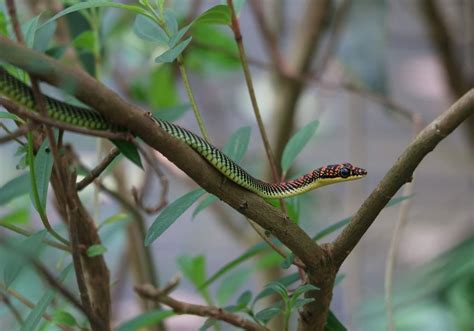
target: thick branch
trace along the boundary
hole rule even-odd
[[[218,196],[229,205],[271,232],[301,259],[309,270],[318,268],[324,254],[323,250],[308,237],[306,233],[289,219],[286,215],[267,203],[261,198],[229,181],[223,181],[223,177],[212,166],[186,145],[162,131],[146,114],[123,100],[116,94],[82,71],[76,70],[48,57],[14,43],[0,36],[0,59],[33,73],[39,78],[55,86],[66,86],[73,87],[73,94],[79,99],[94,108],[114,123],[128,128],[149,145],[159,151],[186,173],[207,191]]]
[[[380,212],[400,188],[403,185],[411,180],[414,170],[427,154],[433,150],[441,140],[447,136],[466,119],[474,113],[474,89],[471,89],[451,107],[432,122],[424,129],[420,133],[408,146],[379,184],[365,201],[351,221],[333,243],[331,251],[335,264],[339,267],[357,244]]]

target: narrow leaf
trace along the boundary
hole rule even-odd
[[[214,274],[208,279],[204,283],[200,284],[199,288],[202,289],[207,287],[221,277],[226,273],[239,265],[257,254],[266,250],[268,247],[266,243],[259,243],[249,248],[245,253],[233,260],[228,263],[222,267]]]
[[[296,300],[299,296],[308,291],[317,290],[319,290],[319,288],[311,284],[306,284],[297,288],[292,295],[292,299],[294,299]]]
[[[106,7],[123,9],[129,11],[146,16],[150,16],[149,15],[146,10],[138,6],[134,5],[128,5],[114,2],[106,0],[91,0],[84,2],[80,2],[66,8],[55,15],[39,26],[38,29],[39,29],[53,21],[57,20],[59,18],[71,13],[85,9],[92,8]]]
[[[33,255],[37,256],[39,250],[43,240],[47,234],[47,230],[42,230],[21,241],[16,248],[11,250],[4,267],[3,274],[3,280],[7,288],[9,287],[18,276],[23,268],[25,264],[26,260],[25,258]],[[19,253],[14,254],[17,249]]]
[[[157,43],[163,45],[167,45],[169,41],[169,38],[165,31],[154,21],[146,17],[141,15],[137,15],[134,22],[133,30],[137,36],[144,40]]]
[[[54,21],[42,26],[42,28],[36,30],[33,43],[33,49],[37,50],[38,51],[43,52],[47,49],[54,34],[56,29],[56,21],[55,23]]]
[[[148,246],[155,240],[167,229],[200,197],[206,192],[202,189],[198,189],[190,192],[176,200],[165,208],[155,220],[147,232],[145,240],[145,245]]]
[[[90,30],[86,30],[80,34],[74,39],[72,43],[75,48],[93,53],[96,47],[96,38],[94,33]]]
[[[203,331],[207,330],[216,324],[217,321],[216,320],[212,318],[207,318],[205,322],[199,329],[199,331]]]
[[[192,37],[189,37],[172,48],[166,51],[155,59],[155,63],[170,63],[174,61],[184,50],[192,40]]]
[[[252,292],[248,290],[241,294],[237,300],[237,305],[246,306],[249,304],[252,298]]]
[[[113,139],[112,142],[126,158],[127,158],[140,168],[143,169],[143,167],[137,147],[131,142],[123,140],[117,140]]]
[[[167,310],[153,310],[144,313],[132,319],[125,322],[118,327],[116,331],[137,331],[149,327],[156,325],[163,320],[174,315],[174,312]]]
[[[194,20],[193,26],[200,24],[213,24],[226,25],[230,25],[231,21],[231,15],[230,10],[227,5],[216,5],[203,13]]]
[[[24,121],[17,116],[13,114],[5,112],[0,112],[0,119],[7,119],[15,121],[18,121],[23,123]]]
[[[256,313],[255,318],[266,323],[268,321],[275,316],[281,313],[283,311],[279,308],[271,307],[264,309]]]
[[[191,104],[184,104],[177,106],[164,108],[153,112],[153,115],[160,119],[170,122],[173,122],[182,117],[187,111],[191,109]]]
[[[326,325],[324,331],[347,331],[346,327],[341,323],[331,310],[330,310],[328,315]]]
[[[128,219],[128,214],[124,213],[119,213],[109,217],[102,222],[99,227],[99,229],[103,227],[104,226],[119,222],[123,221],[127,219]]]
[[[193,24],[189,24],[187,25],[179,30],[179,31],[170,38],[168,45],[171,48],[173,48],[181,39],[186,33],[192,25]]]
[[[348,224],[351,220],[353,216],[350,216],[340,221],[330,225],[317,233],[312,239],[316,241],[334,232]],[[388,202],[384,208],[395,206],[405,200],[409,199],[414,196],[412,195],[414,194],[407,196],[402,196],[393,198]]]
[[[288,294],[286,290],[285,286],[280,283],[276,282],[272,282],[272,283],[267,284],[264,288],[255,298],[253,302],[253,306],[259,300],[270,295],[274,293],[276,293],[280,295],[284,301],[288,301]]]
[[[0,206],[6,204],[12,200],[20,196],[27,194],[30,190],[30,181],[29,174],[27,173],[14,178],[1,187],[0,188]]]
[[[305,305],[314,301],[316,300],[313,298],[303,298],[305,299],[300,299],[296,300],[294,304],[292,306],[293,309],[297,309],[301,308]]]
[[[105,246],[98,244],[94,245],[91,245],[87,250],[87,256],[89,257],[93,257],[101,255],[107,252],[107,248]]]
[[[56,291],[55,289],[49,289],[41,298],[39,301],[28,315],[21,328],[21,331],[30,331],[35,330],[43,315],[46,311],[47,308],[54,298]],[[60,283],[64,282],[69,273],[73,268],[72,264],[68,265],[61,273],[58,279]]]
[[[45,210],[48,191],[49,183],[51,175],[53,164],[53,156],[49,146],[49,140],[45,139],[39,149],[34,159],[34,164],[36,179],[36,186],[38,193],[42,210]],[[40,209],[36,205],[35,200],[32,196],[32,201],[35,208],[39,211]],[[30,193],[33,195],[33,192]]]
[[[216,297],[217,301],[220,307],[227,304],[230,299],[247,281],[251,274],[249,269],[242,269],[235,272],[226,278],[222,280],[222,281],[217,290]]]
[[[248,125],[240,128],[234,132],[223,147],[223,152],[231,159],[235,162],[239,163],[245,154],[248,148],[251,133],[251,129]]]
[[[289,141],[285,147],[282,157],[281,163],[282,171],[286,173],[298,155],[313,136],[314,135],[319,124],[320,123],[316,120],[309,123],[298,131]]]
[[[66,311],[60,310],[53,312],[53,321],[57,324],[65,325],[68,326],[73,327],[77,325],[77,321],[73,315]]]
[[[219,198],[214,195],[210,194],[207,197],[200,202],[193,212],[192,217],[193,218],[210,205],[219,200]]]

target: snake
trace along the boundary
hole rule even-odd
[[[360,179],[366,176],[367,170],[354,166],[350,163],[331,164],[315,169],[301,177],[278,183],[269,183],[255,178],[220,150],[201,137],[184,128],[153,116],[154,120],[160,128],[173,137],[183,142],[189,146],[228,179],[240,186],[266,199],[292,197],[327,185]],[[44,94],[48,116],[56,121],[95,130],[105,130],[115,132],[127,131],[127,129],[108,121],[102,114],[95,110],[67,103]],[[0,67],[0,95],[31,111],[36,111],[35,99],[31,87],[7,72],[4,68]]]

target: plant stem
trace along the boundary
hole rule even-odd
[[[182,56],[181,55],[177,57],[177,62],[183,81],[187,94],[192,106],[193,111],[199,126],[201,134],[206,141],[210,141],[206,128],[195,99],[188,78],[186,68],[185,68]]]

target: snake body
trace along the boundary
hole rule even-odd
[[[296,179],[276,184],[268,183],[255,178],[243,169],[217,148],[197,135],[182,127],[157,118],[153,118],[158,125],[166,132],[175,138],[184,142],[203,157],[214,167],[226,177],[237,184],[255,193],[264,198],[284,198],[300,194],[330,184],[359,179],[367,174],[366,170],[354,166],[348,163],[329,165],[316,169]],[[114,131],[126,131],[126,129],[116,125],[107,120],[103,115],[94,110],[69,104],[45,95],[45,99],[47,104],[48,114],[54,120],[90,129]],[[36,111],[35,103],[32,89],[0,67],[0,94],[22,106],[32,111]]]

